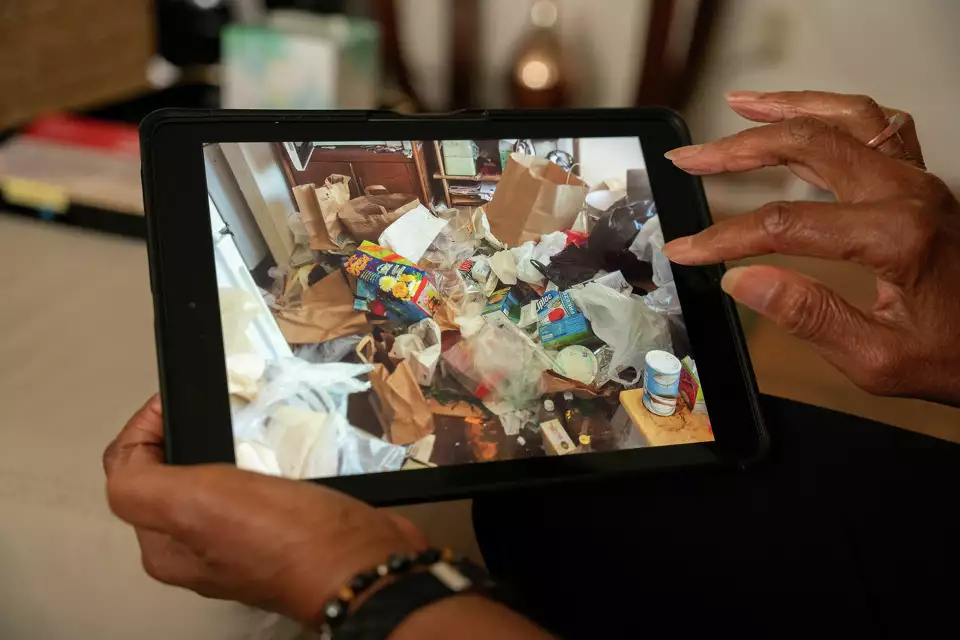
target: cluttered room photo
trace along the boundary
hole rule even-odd
[[[242,468],[293,478],[314,478],[547,456],[575,455],[714,440],[672,273],[638,138],[615,138],[259,143],[206,144],[204,153],[236,459]]]

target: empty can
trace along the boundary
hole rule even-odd
[[[644,360],[643,381],[643,403],[646,408],[653,413],[662,416],[670,416],[674,414],[676,409],[682,365],[679,359],[669,352],[658,350],[651,350],[646,355]]]

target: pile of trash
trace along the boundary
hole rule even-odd
[[[657,379],[684,378],[685,396],[674,382],[644,391],[643,405],[655,415],[670,416],[679,406],[690,412],[705,413],[669,263],[661,251],[664,241],[653,200],[604,184],[591,188],[560,167],[541,158],[513,156],[507,169],[520,179],[502,179],[490,202],[479,208],[429,208],[411,197],[382,194],[349,200],[348,177],[331,175],[323,186],[296,187],[302,240],[312,251],[307,263],[274,268],[275,285],[264,297],[292,353],[259,366],[228,352],[238,463],[248,468],[291,477],[315,477],[628,448],[644,445],[633,429],[615,429],[621,392],[644,388],[644,370],[661,361]]]

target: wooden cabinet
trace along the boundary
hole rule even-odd
[[[403,152],[381,152],[355,147],[338,147],[334,148],[315,148],[311,154],[302,172],[288,165],[289,176],[295,185],[312,183],[320,186],[330,174],[339,174],[351,177],[351,197],[363,196],[365,187],[377,185],[383,186],[392,193],[401,193],[414,194],[423,199],[421,186],[414,159],[406,156]]]

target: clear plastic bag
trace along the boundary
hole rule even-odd
[[[363,336],[357,334],[340,337],[320,343],[297,345],[294,352],[295,357],[313,364],[320,364],[344,361],[354,353]]]
[[[389,355],[399,360],[408,360],[412,371],[420,386],[431,386],[441,353],[441,330],[437,323],[431,318],[427,318],[410,326],[407,333],[396,336],[394,343]]]
[[[251,449],[262,451],[263,446],[273,452],[280,473],[286,477],[301,478],[395,470],[403,464],[404,448],[380,442],[370,443],[371,436],[350,425],[346,419],[347,399],[350,394],[367,391],[371,383],[358,379],[372,370],[370,365],[339,363],[312,364],[294,357],[272,363],[265,375],[267,381],[252,402],[236,411],[233,422],[234,435],[239,452],[244,444],[252,445],[241,449],[246,459]]]
[[[630,251],[642,261],[650,262],[652,267],[652,277],[654,284],[659,288],[645,296],[645,301],[650,308],[660,313],[674,315],[682,313],[680,307],[669,259],[661,252],[665,243],[660,222],[658,216],[654,216],[646,222],[630,247]]]
[[[682,313],[675,283],[671,281],[662,285],[652,292],[648,293],[644,298],[645,304],[651,309],[661,314],[674,315],[679,315]]]
[[[652,262],[653,274],[653,283],[660,287],[673,282],[673,278],[671,266],[669,260],[662,251],[662,236],[661,239],[661,246],[654,249]]]
[[[264,373],[266,363],[249,338],[247,333],[251,323],[261,314],[262,305],[253,295],[241,289],[230,287],[219,288],[219,295],[228,388],[230,394],[249,399],[256,395],[258,382]]]
[[[473,235],[471,215],[455,209],[445,209],[437,212],[437,217],[448,220],[448,224],[442,228],[424,254],[421,262],[436,265],[440,270],[456,269],[462,262],[475,254],[478,241]]]
[[[444,269],[429,272],[440,296],[450,308],[455,316],[472,315],[479,315],[482,311],[488,297],[481,286],[471,277],[466,277],[456,269]]]
[[[659,218],[656,214],[645,223],[630,246],[630,251],[642,261],[651,263],[653,271],[653,282],[659,287],[673,280],[672,272],[669,261],[662,251],[665,242]]]
[[[629,246],[629,250],[640,260],[646,262],[652,262],[652,255],[654,247],[658,243],[661,250],[664,243],[659,217],[656,215],[646,221],[640,229]]]
[[[539,348],[519,333],[490,325],[486,325],[466,341],[473,358],[473,366],[482,379],[482,383],[492,391],[495,397],[514,410],[524,409],[537,404],[544,391],[542,373],[549,368],[549,358],[536,353]]]
[[[593,332],[614,350],[609,369],[609,378],[626,386],[635,386],[641,378],[645,356],[648,351],[655,349],[673,352],[672,343],[666,318],[647,307],[642,298],[635,296],[628,296],[596,283],[589,283],[582,288],[570,291],[570,295],[590,322]]]
[[[386,442],[350,425],[346,425],[348,428],[340,439],[340,451],[338,475],[359,475],[373,472],[399,470],[403,464],[406,454],[406,448]]]

